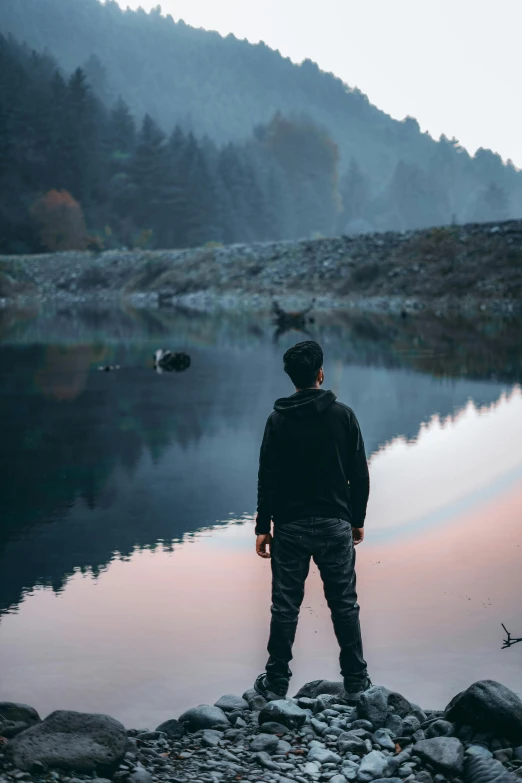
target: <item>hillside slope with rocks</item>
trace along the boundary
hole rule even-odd
[[[319,680],[304,685],[294,698],[267,701],[252,689],[239,696],[226,694],[213,705],[199,705],[153,729],[127,729],[109,716],[58,710],[42,721],[31,706],[0,702],[0,783],[19,781],[73,783],[95,779],[99,783],[111,780],[123,783],[187,783],[225,783],[244,780],[272,783],[349,783],[501,783],[516,783],[522,779],[522,700],[506,687],[492,680],[478,681],[453,698],[444,711],[423,710],[400,694],[381,686],[370,687],[356,702],[348,703],[341,683]]]
[[[247,245],[211,246],[185,250],[139,251],[114,250],[100,253],[72,251],[38,256],[0,256],[0,301],[61,299],[73,302],[127,298],[148,304],[183,304],[201,309],[230,308],[264,309],[275,298],[285,306],[303,307],[315,297],[315,307],[352,306],[379,309],[461,308],[507,312],[520,310],[522,299],[522,220],[494,224],[472,224],[398,233],[386,233]]]

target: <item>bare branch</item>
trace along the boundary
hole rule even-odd
[[[507,638],[503,641],[503,645],[501,649],[505,649],[519,642],[522,642],[522,637],[512,637],[510,632],[507,629],[503,623],[501,624],[507,636]]]

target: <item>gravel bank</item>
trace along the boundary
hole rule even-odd
[[[0,302],[59,299],[76,302],[128,299],[138,304],[182,304],[199,310],[234,309],[266,310],[275,297],[285,308],[300,308],[316,297],[316,310],[349,307],[370,310],[458,309],[500,312],[512,312],[522,308],[522,220],[495,224],[475,224],[414,231],[299,241],[160,251],[136,251],[114,250],[101,253],[73,252],[35,256],[0,256]]]
[[[522,780],[522,701],[511,691],[495,681],[479,681],[454,698],[444,711],[424,710],[401,695],[380,686],[373,686],[354,704],[347,704],[341,684],[322,680],[306,684],[292,699],[267,702],[252,689],[241,696],[226,694],[214,704],[195,707],[155,728],[129,729],[108,716],[58,711],[41,721],[36,711],[26,705],[0,703],[0,783],[17,781],[78,783],[82,781],[137,783],[169,782],[220,783],[245,780],[273,783],[311,783],[315,781],[375,783],[512,783]]]

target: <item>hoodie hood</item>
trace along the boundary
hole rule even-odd
[[[306,389],[297,392],[290,396],[277,399],[274,404],[274,410],[286,416],[299,417],[308,417],[317,416],[329,407],[336,400],[336,396],[331,390],[311,389]]]

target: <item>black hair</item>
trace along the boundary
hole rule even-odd
[[[323,363],[323,353],[322,349],[318,343],[314,341],[304,341],[297,344],[285,352],[283,359],[285,371],[298,389],[302,389],[311,387],[315,385],[317,374]]]

